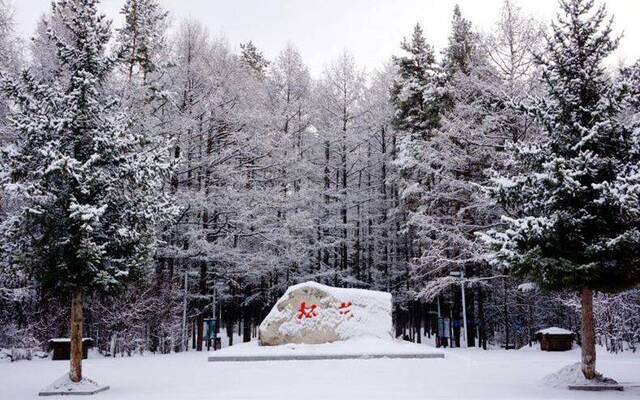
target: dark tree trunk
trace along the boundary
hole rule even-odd
[[[476,300],[475,293],[474,289],[468,290],[469,288],[465,287],[464,289],[466,292],[465,296],[466,298],[467,322],[468,326],[465,326],[465,336],[467,344],[467,347],[475,347],[477,338],[476,331],[476,323],[477,319],[476,315]]]
[[[83,304],[82,292],[78,290],[72,295],[71,312],[71,326],[70,349],[70,368],[69,377],[72,382],[80,382],[82,379],[82,368],[81,366],[83,353],[82,348],[83,324]]]
[[[461,347],[462,311],[461,291],[459,291],[459,287],[455,287],[453,295],[453,314],[451,322],[453,327],[453,340],[455,344],[455,347]]]
[[[192,349],[196,349],[196,345],[197,341],[196,334],[197,329],[196,328],[196,321],[192,321],[191,325],[192,345]]]
[[[479,325],[480,323],[479,330],[479,346],[481,345],[484,350],[487,350],[487,341],[485,327],[484,305],[484,301],[482,288],[478,286],[477,288],[478,294],[478,303]]]
[[[595,338],[594,320],[593,311],[593,293],[591,289],[584,288],[581,293],[581,343],[582,365],[582,372],[587,379],[593,379],[596,375],[596,361]]]
[[[504,294],[503,305],[504,330],[504,336],[505,350],[509,348],[509,334],[510,336],[509,327],[508,305],[507,302],[507,282],[506,277],[503,281]]]
[[[199,316],[196,320],[197,327],[196,328],[196,350],[198,351],[202,351],[203,349],[204,333],[203,325],[204,327],[204,321],[202,316]]]
[[[230,323],[226,325],[226,326],[228,341],[228,345],[231,346],[233,345],[233,340],[234,328],[233,324]]]
[[[243,342],[250,342],[251,340],[251,317],[250,306],[244,306],[243,319]]]

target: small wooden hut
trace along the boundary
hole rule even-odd
[[[70,338],[55,338],[49,340],[49,351],[53,351],[52,360],[70,360]],[[86,359],[88,355],[88,348],[93,346],[93,339],[89,338],[83,338],[82,343],[83,359]]]
[[[543,351],[567,351],[572,349],[575,334],[568,330],[556,327],[550,327],[536,332],[536,339],[540,344],[540,349]]]

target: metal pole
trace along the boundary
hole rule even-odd
[[[187,306],[188,279],[188,275],[185,269],[184,278],[184,288],[183,307],[182,330],[182,351],[187,351],[187,330],[186,326]]]
[[[462,330],[463,335],[464,339],[464,347],[468,347],[467,334],[467,325],[466,304],[465,294],[464,281],[464,270],[461,270],[461,282],[462,302],[463,322],[464,326]]]
[[[212,293],[212,317],[215,321],[216,315],[216,304],[215,281],[214,281]]]
[[[444,320],[442,319],[441,312],[440,295],[438,295],[437,298],[437,311],[438,319],[436,329],[436,343],[439,348],[442,344],[442,339],[440,336],[441,331],[440,333],[439,327],[441,322],[443,326],[443,331],[442,333],[444,333]]]
[[[216,331],[218,322],[216,316],[216,292],[215,281],[214,279],[212,290],[212,323],[216,325],[212,335],[212,333],[208,331],[208,336],[209,336],[207,341],[208,345],[208,351],[212,344],[215,352],[216,348],[216,343],[217,333]],[[212,329],[215,325],[210,324],[208,329]]]

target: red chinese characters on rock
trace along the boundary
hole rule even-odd
[[[300,306],[299,311],[298,309],[297,319],[301,320],[304,319],[308,319],[313,318],[318,316],[317,312],[316,311],[317,307],[314,303],[309,307],[306,306],[306,302],[302,302]]]
[[[353,316],[351,313],[351,308],[352,302],[344,303],[345,302],[341,303],[339,310],[340,315],[342,315],[349,318]]]
[[[308,307],[306,302],[302,302],[297,312],[296,318],[299,320],[310,319],[314,318],[318,316],[318,308],[316,304],[312,304]],[[339,315],[349,318],[353,317],[351,310],[352,302],[341,302],[339,309]]]

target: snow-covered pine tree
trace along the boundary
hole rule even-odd
[[[477,42],[477,35],[473,33],[472,29],[471,22],[466,19],[462,15],[459,5],[456,4],[454,7],[451,32],[448,41],[448,45],[443,53],[443,68],[450,78],[457,72],[468,74],[471,64],[471,57]]]
[[[393,123],[398,135],[397,156],[394,162],[399,172],[398,188],[393,192],[394,204],[398,209],[396,230],[402,233],[394,245],[396,258],[403,258],[404,270],[399,278],[406,289],[410,288],[411,273],[409,269],[409,262],[415,255],[414,251],[415,227],[411,222],[412,218],[417,215],[419,206],[423,203],[424,189],[432,186],[433,178],[430,174],[432,161],[438,162],[436,154],[428,150],[429,143],[440,124],[443,101],[445,76],[440,67],[436,62],[432,46],[427,43],[421,27],[418,23],[414,29],[411,40],[404,39],[400,46],[405,54],[393,57],[393,62],[396,69],[396,78],[391,90],[391,102],[395,110]],[[405,305],[414,299],[414,292],[405,290],[399,299]]]
[[[625,119],[628,124],[633,124],[640,121],[640,59],[632,65],[624,69],[623,70],[618,80],[618,90],[622,92],[623,98],[623,105],[625,109],[624,115]]]
[[[14,27],[14,11],[10,4],[5,0],[0,0],[0,68],[6,71],[12,75],[17,75],[21,67],[23,60],[23,55],[20,49],[20,41],[15,32]],[[0,99],[0,149],[5,145],[15,139],[15,133],[6,119],[6,117],[9,111],[6,99],[3,95]],[[0,190],[0,221],[3,209],[2,202],[2,194]]]
[[[517,103],[522,95],[518,90],[531,89],[533,55],[527,51],[536,44],[531,36],[534,29],[533,23],[522,16],[518,8],[506,0],[494,30],[484,38],[475,33],[456,7],[454,15],[449,45],[445,51],[445,68],[454,71],[448,78],[446,89],[448,105],[441,118],[441,126],[429,144],[429,152],[437,154],[443,162],[431,164],[434,178],[432,188],[425,188],[418,216],[412,218],[423,250],[415,264],[414,279],[425,285],[420,296],[429,299],[441,293],[455,293],[453,304],[456,316],[461,310],[458,286],[461,280],[449,276],[450,271],[465,270],[465,285],[474,289],[466,295],[468,314],[475,316],[475,320],[483,320],[484,299],[503,303],[495,306],[502,311],[501,319],[496,318],[506,346],[513,344],[512,318],[517,308],[508,304],[520,296],[512,279],[497,269],[489,268],[484,261],[484,248],[474,233],[492,227],[498,218],[498,208],[484,196],[480,187],[488,182],[487,168],[501,169],[508,164],[507,155],[502,150],[505,145],[532,137],[530,117],[519,111],[511,103]],[[479,329],[480,336],[486,337],[484,329]],[[493,296],[484,296],[486,291],[493,292]],[[475,332],[471,329],[468,336],[473,337]],[[448,291],[455,284],[455,292]]]
[[[391,90],[391,100],[396,109],[394,123],[398,129],[427,138],[432,129],[438,126],[440,109],[438,86],[439,71],[436,62],[432,46],[427,43],[420,25],[416,24],[410,41],[405,38],[401,44],[401,49],[408,54],[398,57],[393,57],[393,61],[397,68],[397,79]]]
[[[159,51],[165,46],[165,35],[168,13],[162,9],[157,0],[127,0],[120,12],[125,18],[125,23],[123,27],[117,30],[118,52],[118,58],[125,66],[128,79],[131,80],[137,67],[141,72],[143,77],[157,68]]]
[[[464,62],[452,58],[448,67],[454,70],[446,85],[448,108],[442,112],[440,127],[429,142],[427,151],[439,159],[423,164],[423,169],[432,177],[430,185],[421,185],[421,201],[410,221],[416,232],[416,241],[420,244],[421,252],[414,262],[414,278],[419,285],[424,287],[420,296],[431,300],[438,294],[451,299],[450,304],[457,320],[463,311],[460,283],[473,290],[465,290],[466,310],[470,320],[482,320],[475,315],[473,304],[478,303],[480,284],[473,284],[475,278],[488,276],[483,264],[481,247],[474,234],[478,230],[483,229],[495,219],[496,207],[483,197],[477,185],[487,180],[485,169],[497,161],[496,153],[502,143],[494,128],[495,116],[500,112],[502,83],[495,72],[487,62],[487,54],[479,50],[478,38],[468,26],[466,30],[468,37],[457,36],[460,42],[468,43],[469,54],[460,57]],[[474,345],[475,330],[467,328],[463,333],[468,345]],[[451,277],[449,273],[464,271],[465,281]],[[458,44],[454,41],[446,51],[453,53]],[[453,21],[462,19],[458,8]],[[458,339],[458,329],[454,329],[454,338]],[[453,37],[456,32],[454,23]]]
[[[32,313],[23,305],[34,296],[35,292],[28,284],[28,276],[17,269],[11,263],[3,262],[2,251],[0,246],[0,343],[23,343],[32,338],[30,334],[14,335],[19,326],[18,315],[25,315],[27,320]],[[19,41],[14,30],[14,11],[9,2],[0,0],[0,68],[6,71],[12,76],[17,76],[22,62],[22,55],[18,48]],[[5,95],[0,92],[0,165],[3,166],[3,154],[12,151],[13,147],[18,139],[18,133],[11,125],[8,119],[10,112],[10,105]],[[14,210],[17,204],[9,196],[5,196],[4,188],[0,184],[0,230],[4,221]],[[6,168],[0,166],[0,181],[9,173]]]
[[[597,377],[593,312],[593,291],[617,291],[637,284],[640,279],[640,215],[638,205],[638,134],[619,122],[621,103],[603,65],[604,58],[616,48],[618,41],[611,38],[611,25],[604,6],[594,8],[594,0],[564,0],[560,2],[563,15],[552,26],[552,36],[547,38],[546,52],[538,58],[546,87],[546,95],[531,107],[548,137],[539,145],[520,145],[515,148],[516,161],[521,172],[511,176],[497,176],[488,190],[507,211],[516,210],[517,214],[503,217],[504,230],[491,232],[483,237],[496,250],[496,261],[507,265],[512,274],[536,281],[542,288],[574,290],[581,293],[581,321],[582,371],[587,379]]]
[[[258,77],[264,77],[266,70],[270,63],[257,48],[252,41],[248,41],[250,42],[240,44],[241,52],[241,58],[244,63],[256,73]]]
[[[14,20],[13,16],[14,10],[6,0],[0,0],[0,68],[6,71],[13,76],[17,75],[21,66],[23,59],[19,46],[20,42],[14,31]],[[6,117],[9,112],[9,108],[5,96],[0,96],[0,149],[9,143],[13,142],[16,138],[15,133]],[[3,198],[1,190],[0,192],[0,221],[2,220],[3,206]],[[2,171],[0,171],[0,176],[2,175]]]
[[[144,139],[146,147],[166,148],[177,134],[170,124],[174,117],[174,105],[171,101],[170,80],[167,72],[172,66],[169,56],[168,25],[168,13],[154,0],[128,0],[121,9],[122,25],[115,30],[115,40],[116,64],[111,89],[119,98],[119,105],[127,114],[131,122],[128,129]],[[95,344],[115,356],[116,351],[138,347],[153,351],[166,351],[167,347],[162,345],[168,335],[167,330],[170,312],[182,304],[167,295],[167,274],[163,270],[169,230],[167,226],[161,226],[158,230],[164,233],[157,239],[163,243],[154,253],[154,262],[136,283],[129,286],[124,294],[120,292],[117,299],[97,295],[88,306],[102,311],[92,313],[92,327],[100,332],[98,339],[105,339]],[[114,316],[101,312],[108,307],[113,308],[112,314],[123,314],[119,323],[111,323]],[[144,314],[145,324],[140,324],[136,316],[138,312]],[[138,299],[139,293],[144,293],[144,299]],[[130,316],[129,323],[123,322]]]
[[[73,35],[71,41],[58,35],[54,29],[48,33],[58,49],[57,55],[68,79],[52,80],[38,80],[28,71],[23,72],[21,81],[15,82],[3,77],[2,86],[16,106],[11,119],[23,136],[7,159],[9,174],[2,182],[20,202],[20,206],[7,225],[5,235],[8,253],[12,261],[27,270],[44,286],[71,297],[71,360],[69,377],[74,383],[82,380],[81,364],[82,354],[83,297],[91,293],[116,290],[137,277],[142,266],[146,265],[154,240],[154,229],[157,218],[170,208],[159,190],[170,166],[165,160],[166,150],[144,148],[144,137],[129,130],[127,117],[116,111],[117,102],[109,96],[105,86],[115,61],[104,53],[111,34],[110,23],[98,12],[98,0],[61,0],[53,3],[53,12]]]
[[[415,27],[410,41],[405,38],[401,44],[401,48],[406,54],[398,57],[394,55],[393,60],[397,73],[391,91],[391,102],[394,106],[395,112],[393,123],[399,133],[398,154],[396,162],[400,173],[400,178],[398,198],[402,199],[403,207],[411,213],[418,206],[421,193],[420,184],[429,184],[430,177],[423,167],[426,161],[434,155],[426,152],[427,144],[434,131],[440,124],[440,117],[442,102],[442,75],[436,62],[432,46],[427,43],[421,27],[418,23]]]

